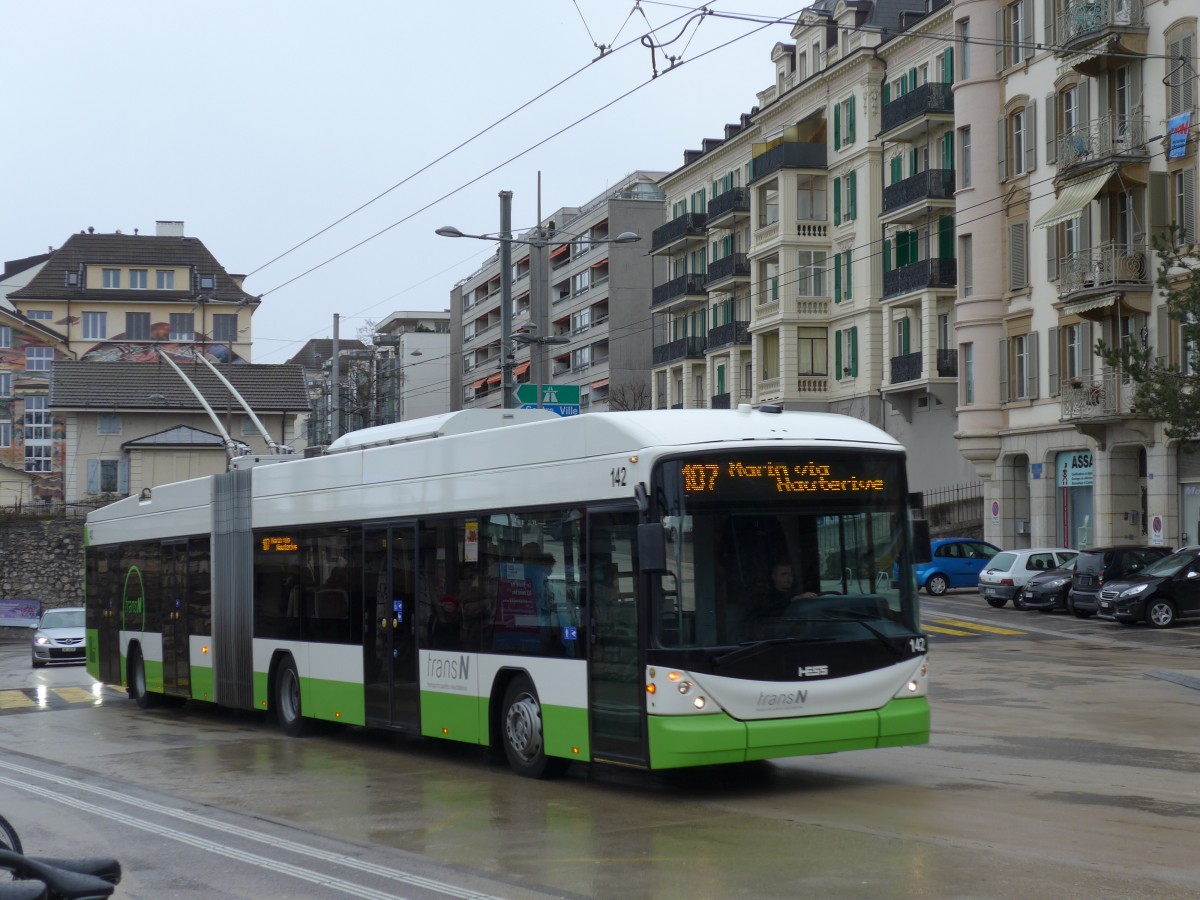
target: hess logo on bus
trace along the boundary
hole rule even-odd
[[[815,665],[813,666],[805,666],[799,667],[798,673],[799,677],[813,677],[828,676],[828,665]]]

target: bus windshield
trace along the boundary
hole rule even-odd
[[[912,569],[904,462],[901,455],[842,450],[785,449],[714,454],[664,462],[656,472],[655,492],[667,540],[667,568],[654,592],[653,641],[659,647],[684,648],[723,646],[787,639],[823,641],[888,639],[914,633],[918,628],[915,584]]]

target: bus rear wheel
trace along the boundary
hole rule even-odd
[[[147,709],[154,705],[156,701],[155,697],[148,691],[143,654],[139,646],[135,646],[132,650],[129,658],[128,693],[141,709]]]
[[[291,656],[287,656],[280,664],[276,672],[274,706],[276,715],[283,732],[292,737],[300,737],[308,732],[308,724],[302,714],[301,684],[296,666]]]
[[[564,759],[549,757],[545,754],[542,720],[542,710],[535,690],[528,677],[520,676],[511,681],[505,692],[502,707],[500,732],[506,758],[510,766],[518,775],[536,779],[552,777],[562,773],[570,762]]]

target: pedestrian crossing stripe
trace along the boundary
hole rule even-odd
[[[939,618],[930,620],[933,624],[923,623],[925,630],[932,633],[956,636],[971,636],[981,632],[1000,635],[1018,635],[1026,633],[1022,631],[973,623],[952,619]]]
[[[96,705],[101,702],[101,695],[92,689],[77,687],[50,688],[41,686],[33,688],[0,690],[0,712],[9,712],[63,708],[67,706],[85,703]]]

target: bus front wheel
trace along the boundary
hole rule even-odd
[[[282,730],[291,737],[300,737],[307,733],[308,725],[302,714],[301,684],[294,660],[289,655],[280,664],[276,673],[275,684],[275,712]]]
[[[155,704],[155,697],[148,690],[143,656],[139,646],[135,646],[131,652],[129,660],[128,693],[141,709],[147,709]]]
[[[528,677],[520,676],[511,681],[505,692],[502,709],[501,736],[506,757],[510,766],[518,775],[531,778],[543,778],[555,776],[564,772],[570,761],[560,758],[548,757],[545,753],[542,720],[542,710],[535,690]]]

